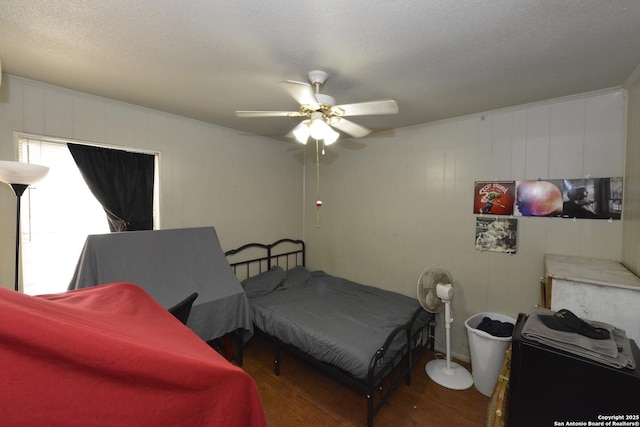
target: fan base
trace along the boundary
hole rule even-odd
[[[318,70],[316,70],[308,73],[308,79],[311,84],[315,86],[317,84],[321,86],[326,82],[328,78],[328,74],[326,72]]]
[[[450,369],[447,368],[447,361],[442,359],[429,361],[424,368],[428,376],[436,383],[444,387],[455,390],[464,390],[470,388],[473,384],[473,380],[471,374],[462,366],[454,362],[450,362]]]

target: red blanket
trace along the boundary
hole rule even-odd
[[[140,286],[124,283],[115,283],[54,295],[33,297],[0,287],[0,425],[9,426],[77,425],[134,426],[266,426],[265,417],[255,383],[244,371],[228,362],[157,303]]]

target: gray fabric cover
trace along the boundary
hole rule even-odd
[[[291,344],[320,361],[330,363],[349,372],[356,378],[365,379],[373,356],[396,327],[407,324],[420,305],[417,300],[403,295],[331,276],[321,272],[312,272],[309,279],[287,289],[279,288],[266,295],[250,299],[255,326],[286,343]],[[423,310],[415,329],[424,326],[432,315]],[[406,340],[406,333],[400,333],[401,343],[392,346],[389,354],[393,354]]]
[[[195,291],[199,294],[193,305],[187,325],[205,341],[220,337],[239,328],[252,331],[252,325],[247,297],[228,263],[220,246],[216,231],[213,227],[124,232],[88,236],[79,258],[75,272],[68,289],[77,289],[115,282],[130,282],[142,287],[165,308],[171,307]]]
[[[281,288],[286,289],[302,284],[308,281],[311,277],[311,273],[303,266],[297,266],[287,271],[284,279],[281,284]]]
[[[629,340],[624,331],[606,323],[588,320],[584,320],[596,327],[604,328],[610,331],[611,338],[604,340],[597,340],[571,332],[566,332],[554,330],[547,327],[538,316],[543,315],[554,315],[554,311],[539,307],[534,309],[533,314],[529,316],[523,326],[522,337],[553,347],[617,368],[628,368],[635,369],[635,361],[632,354]]]
[[[275,266],[269,270],[255,276],[246,279],[241,282],[242,287],[244,288],[245,292],[248,297],[256,297],[268,294],[280,286],[285,277],[285,272],[280,266]]]

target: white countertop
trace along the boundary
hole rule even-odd
[[[640,291],[640,278],[624,267],[621,263],[614,261],[602,259],[545,254],[545,268],[547,276],[557,279],[582,282],[606,286],[610,286],[630,289]]]

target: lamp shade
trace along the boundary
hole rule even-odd
[[[306,144],[309,137],[310,137],[316,140],[324,140],[324,144],[327,145],[333,144],[338,138],[340,134],[334,130],[328,123],[322,112],[316,111],[310,114],[310,118],[301,122],[292,130],[288,136],[293,136],[299,143]]]
[[[308,124],[306,123],[309,121],[304,121],[306,122],[303,122],[293,130],[293,134],[297,141],[301,143],[302,144],[306,144],[308,139],[310,135],[310,129]]]
[[[324,141],[325,145],[330,145],[334,143],[338,138],[340,134],[329,127],[326,132],[324,136]]]
[[[328,125],[324,121],[323,119],[313,119],[310,128],[310,134],[312,138],[317,139],[324,139],[325,136],[330,129]]]
[[[0,181],[10,184],[22,184],[29,185],[38,182],[46,176],[49,170],[49,168],[45,166],[27,163],[12,161],[0,161]]]

